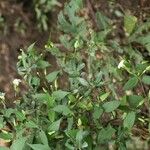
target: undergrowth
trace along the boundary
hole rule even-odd
[[[135,143],[137,139],[137,135],[145,140],[143,149],[149,149],[149,134],[150,122],[149,118],[150,112],[150,93],[149,89],[150,81],[150,65],[149,61],[150,51],[150,35],[149,37],[150,22],[140,23],[136,17],[130,14],[124,14],[124,41],[123,43],[115,33],[117,27],[114,20],[112,20],[99,11],[95,14],[97,25],[96,30],[92,25],[91,20],[82,12],[85,8],[84,1],[80,0],[72,0],[66,4],[64,9],[58,14],[58,27],[61,32],[60,41],[65,51],[58,47],[56,44],[49,40],[42,51],[42,53],[38,52],[34,44],[30,45],[27,50],[22,50],[17,62],[18,72],[23,78],[23,80],[15,79],[13,83],[17,96],[20,90],[19,86],[20,82],[24,82],[28,87],[28,91],[22,96],[17,99],[15,108],[6,108],[5,103],[5,94],[1,93],[0,98],[3,105],[3,109],[1,109],[0,124],[1,132],[0,137],[11,144],[10,148],[4,149],[17,150],[60,150],[64,149],[71,150],[80,150],[85,149],[89,150],[116,149],[120,150],[133,149],[138,149],[139,144]],[[50,54],[56,58],[58,69],[51,71],[52,65],[44,58]],[[64,84],[60,85],[62,79]],[[142,49],[140,52],[138,46]],[[63,76],[67,77],[64,80]],[[64,85],[67,81],[67,86]]]

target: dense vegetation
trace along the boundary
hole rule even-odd
[[[0,137],[11,144],[10,148],[0,148],[0,149],[5,150],[60,150],[64,149],[69,150],[81,150],[85,149],[90,150],[116,149],[120,150],[133,149],[139,146],[136,142],[138,136],[140,137],[138,142],[144,140],[144,144],[143,149],[150,149],[149,140],[150,122],[149,118],[150,112],[150,92],[149,88],[150,82],[150,36],[149,32],[150,28],[150,21],[141,22],[129,12],[116,12],[117,19],[123,19],[122,30],[124,36],[120,37],[116,31],[119,30],[116,19],[109,18],[99,11],[95,13],[95,19],[90,19],[86,12],[85,2],[81,0],[72,0],[67,2],[63,10],[58,13],[58,28],[61,33],[59,46],[49,39],[45,47],[39,52],[36,47],[36,43],[30,45],[26,50],[22,50],[18,58],[17,68],[19,73],[23,79],[15,79],[13,83],[16,95],[19,95],[20,90],[19,85],[22,81],[28,88],[27,92],[18,98],[15,104],[15,108],[6,108],[5,103],[7,101],[4,93],[1,93],[0,98],[4,108],[0,110],[0,126],[1,130]],[[60,5],[56,1],[42,0],[38,2],[35,0],[34,4],[38,21],[40,19],[39,27],[47,31],[46,15],[51,8],[47,6]],[[55,71],[47,58],[49,55],[53,55],[56,59],[58,67]],[[42,11],[41,7],[45,7],[44,12]],[[2,18],[0,21],[3,22]]]

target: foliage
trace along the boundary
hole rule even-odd
[[[56,0],[33,0],[34,10],[35,8],[36,17],[38,24],[39,29],[48,30],[48,15],[54,8],[54,6],[59,5],[61,4]]]
[[[0,138],[13,142],[9,150],[44,150],[57,149],[80,150],[84,149],[93,150],[110,148],[122,150],[128,149],[128,143],[132,142],[133,130],[139,126],[145,127],[147,130],[150,123],[149,117],[150,97],[148,86],[150,82],[150,64],[142,55],[138,50],[132,47],[133,42],[140,43],[149,53],[149,36],[143,35],[142,31],[147,29],[148,23],[139,26],[135,16],[125,15],[124,19],[125,39],[126,43],[122,45],[122,43],[112,36],[115,33],[114,22],[100,12],[95,13],[99,29],[95,31],[92,26],[89,25],[91,20],[86,18],[81,11],[85,8],[84,3],[80,0],[72,0],[66,4],[64,10],[59,13],[58,18],[58,26],[62,33],[60,37],[61,44],[66,48],[65,52],[58,48],[49,40],[41,54],[35,49],[35,44],[30,45],[26,51],[22,50],[17,66],[19,74],[21,75],[28,86],[29,90],[21,97],[16,102],[16,108],[6,108],[1,110],[0,123],[1,131]],[[51,71],[51,64],[44,57],[50,53],[56,58],[59,69]],[[64,74],[68,80],[63,82],[69,82],[67,90],[58,84]],[[147,116],[142,114],[143,108],[148,110]],[[15,87],[17,95],[19,83]],[[5,127],[12,128],[6,132]],[[1,97],[4,99],[4,93]],[[136,92],[140,89],[141,92]]]

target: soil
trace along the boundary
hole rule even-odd
[[[12,99],[14,99],[14,93],[12,85],[12,82],[14,78],[20,78],[17,73],[16,68],[17,58],[21,48],[25,48],[32,43],[36,41],[36,43],[37,47],[42,48],[46,42],[49,37],[50,36],[52,40],[58,42],[58,33],[54,31],[56,30],[57,19],[56,15],[60,8],[57,8],[55,12],[51,13],[50,18],[49,31],[45,32],[40,32],[37,27],[35,19],[35,15],[32,10],[28,7],[28,2],[27,4],[25,0],[21,2],[23,3],[18,3],[14,0],[0,0],[0,14],[5,20],[5,26],[3,31],[0,31],[0,91],[7,93],[7,100],[8,98],[7,105],[8,107],[12,106]],[[115,0],[117,1],[116,6],[117,8],[118,6],[123,10],[127,10],[127,9],[133,12],[136,16],[140,17],[142,12],[146,12],[146,15],[148,15],[150,11],[150,0]],[[91,0],[92,4],[94,4],[93,8],[98,9],[105,13],[109,15],[110,13],[106,0]],[[22,23],[23,29],[18,29],[17,26],[17,22]],[[56,65],[52,56],[49,56],[54,66]],[[64,1],[62,0],[61,3],[64,4]],[[51,35],[55,35],[55,37],[51,37]],[[56,34],[51,34],[54,33]]]

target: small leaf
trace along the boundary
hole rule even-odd
[[[30,45],[27,49],[28,52],[32,51],[35,45],[35,43],[34,43]]]
[[[78,78],[79,82],[84,86],[89,86],[89,83],[83,78]]]
[[[7,140],[11,140],[13,137],[12,133],[6,132],[1,132],[0,135],[0,139]]]
[[[130,130],[133,126],[135,121],[136,113],[132,111],[128,113],[125,118],[123,122],[124,129],[125,128],[126,128]]]
[[[130,106],[135,108],[139,106],[141,103],[142,102],[143,104],[144,100],[143,102],[144,98],[142,96],[136,95],[131,95],[127,97],[129,99],[127,99]]]
[[[108,18],[100,12],[97,12],[96,15],[97,22],[100,29],[102,30],[106,30],[110,25],[110,23],[111,23],[109,18]]]
[[[56,112],[62,113],[64,115],[72,114],[72,112],[67,106],[63,105],[58,105],[52,109]]]
[[[142,79],[142,82],[147,85],[150,85],[150,76],[146,75],[144,75]]]
[[[16,110],[11,108],[9,108],[5,110],[4,115],[5,117],[9,118],[12,114],[16,112]]]
[[[60,126],[61,120],[62,119],[60,119],[56,121],[51,124],[48,129],[50,132],[53,131],[58,131]]]
[[[124,18],[124,25],[125,29],[129,36],[133,31],[137,22],[137,18],[134,16],[127,14],[126,14]]]
[[[55,113],[53,109],[49,109],[48,112],[48,117],[51,122],[54,122],[55,118],[56,114],[55,116]]]
[[[103,109],[99,107],[95,106],[97,107],[94,107],[93,118],[95,119],[99,119],[103,112]]]
[[[107,98],[110,94],[110,92],[109,92],[102,94],[100,97],[101,101],[104,101],[106,98],[107,100]]]
[[[31,121],[27,121],[25,125],[26,125],[27,128],[38,128],[38,125],[32,121],[30,120]]]
[[[39,133],[39,136],[41,140],[44,145],[48,145],[48,140],[46,135],[44,131],[42,129]]]
[[[36,77],[35,75],[34,78],[33,76],[31,81],[32,85],[39,86],[40,84],[40,78]]]
[[[76,135],[76,142],[78,146],[78,147],[80,150],[82,146],[82,142],[85,136],[86,137],[88,134],[88,132],[86,131],[79,130]],[[87,144],[86,143],[86,145],[87,145]]]
[[[17,111],[16,113],[15,111],[16,116],[19,121],[22,121],[26,119],[25,114],[22,112]]]
[[[118,108],[120,104],[120,101],[116,100],[108,102],[107,102],[103,104],[103,108],[105,109],[105,112],[111,112]]]
[[[37,67],[43,69],[47,68],[47,67],[51,66],[49,63],[49,62],[43,60],[39,60],[37,63]]]
[[[57,100],[59,101],[65,98],[65,97],[70,93],[65,91],[59,90],[58,91],[54,91],[53,94],[53,95],[56,99]]]
[[[137,77],[133,77],[129,79],[126,83],[123,88],[125,89],[123,90],[129,90],[133,88],[137,85],[138,81],[138,78]]]
[[[51,97],[48,93],[35,93],[37,94],[33,95],[33,98],[37,99],[39,101],[44,103],[48,101]]]
[[[108,125],[106,128],[102,128],[98,135],[98,142],[101,143],[107,142],[108,144],[108,142],[112,137],[114,133],[115,135],[116,130],[115,129],[110,126],[112,125]]]
[[[51,73],[46,76],[47,81],[49,82],[53,82],[57,77],[59,73],[59,71],[55,71]]]

